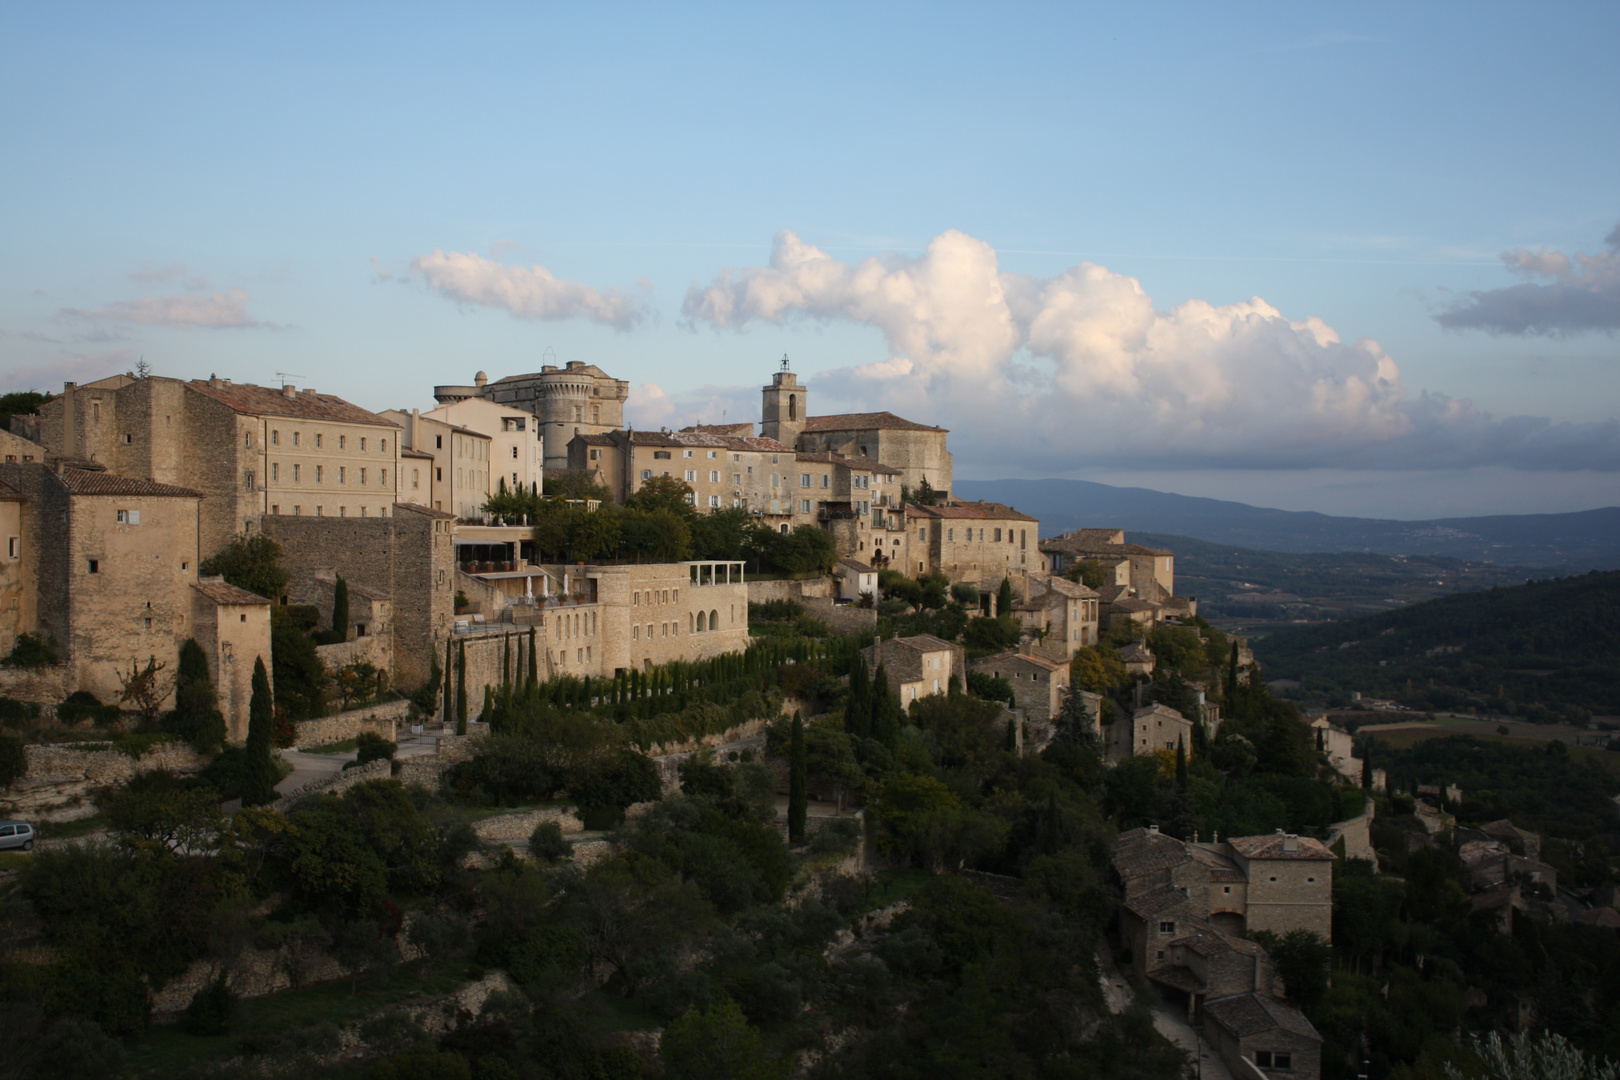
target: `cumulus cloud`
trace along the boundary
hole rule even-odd
[[[1435,317],[1444,327],[1461,330],[1478,329],[1494,334],[1532,335],[1561,335],[1593,330],[1611,333],[1620,328],[1620,224],[1604,239],[1607,250],[1594,254],[1577,253],[1572,257],[1561,252],[1518,249],[1501,254],[1507,270],[1531,280],[1516,285],[1468,293],[1461,301]]]
[[[63,381],[90,382],[119,372],[133,370],[138,359],[134,350],[122,349],[112,351],[66,357],[44,363],[24,365],[0,374],[0,392],[19,392],[33,390],[59,393]]]
[[[646,318],[646,308],[640,299],[619,289],[601,289],[556,278],[545,266],[509,266],[475,254],[438,251],[416,259],[409,265],[431,290],[460,304],[503,309],[517,318],[550,321],[581,317],[622,330],[629,330]]]
[[[164,297],[149,297],[113,303],[99,310],[64,309],[60,315],[106,324],[127,325],[155,325],[178,329],[183,328],[228,329],[273,328],[271,324],[253,319],[247,311],[248,296],[242,289],[233,289],[228,292],[205,295],[176,295]]]
[[[655,383],[645,383],[634,388],[626,407],[626,421],[631,427],[641,430],[667,427],[673,429],[696,424],[751,423],[759,418],[759,387],[705,385],[689,390],[670,392]]]
[[[768,266],[721,272],[709,286],[690,288],[682,308],[687,323],[727,330],[806,319],[867,325],[882,334],[889,354],[883,359],[822,372],[816,378],[817,412],[828,411],[828,397],[850,408],[886,408],[953,428],[953,441],[980,461],[1059,471],[1100,464],[1164,467],[1429,467],[1496,463],[1521,468],[1620,468],[1620,433],[1614,424],[1570,425],[1534,418],[1493,419],[1463,400],[1434,395],[1409,396],[1395,361],[1370,338],[1347,342],[1318,318],[1289,319],[1259,297],[1223,306],[1196,299],[1160,311],[1136,279],[1087,262],[1049,279],[1004,272],[991,245],[951,230],[935,238],[921,257],[875,257],[850,265],[786,232],[777,236]]]

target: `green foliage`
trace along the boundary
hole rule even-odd
[[[0,734],[0,789],[6,789],[16,780],[26,774],[26,756],[22,740],[12,735]]]
[[[15,415],[30,415],[37,414],[39,406],[53,399],[53,394],[29,390],[0,395],[0,430],[9,432],[11,417]]]
[[[350,623],[350,602],[348,584],[342,576],[338,574],[334,588],[331,628],[337,642],[347,641]]]
[[[291,576],[280,567],[281,548],[273,539],[261,533],[236,535],[225,548],[200,564],[199,570],[202,575],[222,575],[227,583],[275,602],[283,595]]]
[[[196,991],[181,1017],[181,1028],[189,1034],[199,1036],[214,1036],[224,1033],[230,1025],[239,1005],[239,997],[229,986],[223,977],[219,977]]]
[[[0,725],[12,728],[19,728],[28,721],[36,719],[40,716],[41,708],[37,703],[20,701],[0,694]],[[66,724],[75,723],[86,717],[81,716],[72,721],[64,720],[61,714],[62,706],[58,706],[57,715],[59,722]],[[99,703],[92,695],[86,694],[90,701],[99,707]],[[81,691],[69,695],[68,701],[73,700]]]
[[[422,815],[398,781],[372,780],[351,787],[340,797],[324,797],[288,813],[286,873],[297,904],[304,909],[355,919],[370,913],[390,894],[416,895],[432,890],[441,881],[440,834]]]
[[[1022,627],[1014,617],[1009,614],[993,618],[976,616],[969,619],[962,637],[965,647],[977,652],[990,653],[1002,651],[1016,647],[1022,636]]]
[[[706,1009],[695,1006],[666,1029],[660,1041],[660,1052],[666,1075],[672,1080],[776,1080],[786,1073],[782,1066],[766,1057],[760,1033],[750,1025],[737,1003],[729,999],[722,999]]]
[[[357,755],[355,764],[363,765],[375,760],[393,758],[397,750],[397,744],[373,732],[365,731],[356,735],[356,745]]]
[[[279,777],[272,755],[271,740],[274,717],[269,684],[262,658],[257,658],[252,676],[248,731],[242,759],[241,797],[244,806],[255,806],[273,801],[275,797],[274,787]]]
[[[1094,589],[1099,589],[1112,582],[1113,572],[1094,560],[1081,560],[1072,564],[1065,572],[1064,576],[1070,580]]]
[[[808,800],[808,781],[806,747],[803,723],[798,713],[793,715],[790,751],[790,786],[788,816],[788,831],[790,844],[804,842]]]
[[[985,700],[1004,702],[1008,707],[1014,707],[1016,703],[1013,688],[1007,679],[979,671],[970,671],[967,676],[967,688],[970,693]]]
[[[995,603],[995,613],[996,617],[1008,616],[1012,615],[1013,594],[1010,579],[1005,576],[997,591]]]
[[[315,643],[283,607],[273,606],[271,610],[272,620],[272,665],[274,676],[276,706],[291,720],[316,718],[325,715],[327,703],[326,692],[329,676],[316,651]]]
[[[0,659],[0,665],[16,668],[36,669],[54,665],[60,662],[56,649],[55,638],[23,631],[17,635],[12,649],[8,655]]]
[[[542,821],[536,825],[529,838],[527,848],[531,856],[538,860],[549,863],[571,856],[571,846],[563,835],[560,825],[555,821]]]
[[[186,740],[194,747],[205,752],[216,749],[224,743],[226,732],[224,717],[218,708],[216,691],[209,671],[207,658],[200,645],[192,638],[187,638],[180,648],[175,688],[175,709],[165,718],[164,727],[166,731]]]

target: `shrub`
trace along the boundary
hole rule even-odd
[[[181,1024],[183,1030],[192,1035],[203,1036],[219,1035],[226,1031],[238,1005],[238,995],[228,987],[224,979],[220,977],[197,991],[183,1013]]]
[[[23,776],[26,771],[26,757],[23,743],[18,737],[7,735],[0,735],[0,788],[6,788],[15,780]]]
[[[7,727],[16,728],[21,727],[24,722],[37,718],[40,714],[40,705],[21,701],[0,695],[0,723]]]
[[[372,732],[361,732],[357,737],[357,755],[356,764],[362,765],[381,758],[392,759],[397,751],[397,744]]]
[[[10,654],[0,660],[0,664],[10,667],[29,668],[41,668],[59,663],[54,637],[46,637],[31,633],[25,632],[18,635]]]
[[[571,856],[571,846],[563,836],[559,823],[555,821],[543,821],[536,825],[528,841],[528,852],[537,860],[551,862]]]

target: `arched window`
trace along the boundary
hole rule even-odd
[[[706,614],[700,611],[696,617],[696,627],[698,632],[703,632],[707,629],[706,622]]]
[[[709,617],[709,626],[710,630],[718,630],[718,613],[716,608],[715,610],[711,610]]]
[[[796,420],[796,395],[789,394],[789,420]]]

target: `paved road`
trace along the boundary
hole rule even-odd
[[[1183,1011],[1178,1007],[1161,1003],[1155,1005],[1153,1011],[1155,1028],[1164,1036],[1184,1051],[1192,1065],[1191,1074],[1204,1080],[1234,1080],[1225,1063],[1210,1044],[1202,1040],[1186,1020]]]
[[[281,750],[282,758],[293,765],[293,771],[276,786],[276,792],[284,795],[316,781],[341,772],[345,763],[356,760],[357,751],[335,754],[312,753],[294,750]],[[399,740],[395,758],[400,759],[421,756],[434,756],[437,752],[438,736],[425,734],[420,736],[405,735]]]

